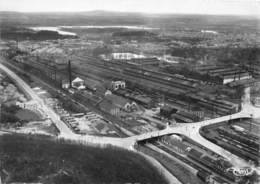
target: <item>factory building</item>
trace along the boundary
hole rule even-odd
[[[105,96],[105,100],[109,101],[110,103],[115,105],[117,107],[124,111],[129,112],[133,111],[137,108],[137,104],[135,102],[131,102],[131,101],[119,96],[113,94],[109,94]]]
[[[225,74],[222,76],[223,84],[225,84],[236,81],[241,80],[249,79],[253,77],[247,72],[243,72],[243,73],[234,74],[230,74],[226,75]]]
[[[134,102],[132,102],[122,97],[112,94],[107,94],[104,99],[103,99],[101,103],[99,103],[99,108],[103,111],[115,116],[119,116],[124,112],[130,112],[134,111],[138,109],[137,104]]]
[[[151,65],[159,65],[160,61],[159,59],[155,57],[150,57],[152,58],[135,58],[131,59],[128,63],[130,63],[134,65],[140,66]]]
[[[134,58],[144,58],[145,56],[132,53],[112,53],[111,55],[111,59],[118,60],[130,60]]]
[[[205,65],[197,67],[196,66],[196,70],[198,70],[202,75],[206,75],[210,76],[210,78],[214,79],[217,83],[226,84],[233,82],[243,80],[250,79],[253,77],[247,71],[240,67],[234,66],[218,65],[220,66],[210,65]]]
[[[99,108],[103,111],[108,113],[114,116],[120,116],[120,110],[121,112],[120,108],[115,105],[111,103],[106,100],[104,100],[99,104]]]

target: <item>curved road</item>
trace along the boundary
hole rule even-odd
[[[127,149],[132,149],[136,142],[142,140],[174,133],[182,134],[190,138],[208,148],[229,160],[236,166],[241,167],[250,165],[242,159],[232,154],[226,150],[202,137],[199,132],[199,129],[204,126],[234,119],[245,118],[255,118],[260,117],[260,109],[252,106],[249,102],[242,104],[242,111],[234,114],[217,118],[195,123],[183,124],[177,127],[169,127],[163,130],[146,133],[141,135],[137,135],[126,138],[120,138],[104,137],[84,135],[79,135],[74,133],[60,118],[51,108],[47,106],[41,98],[31,89],[29,85],[25,83],[22,79],[9,69],[0,63],[0,68],[8,74],[10,78],[12,78],[20,88],[38,104],[38,107],[42,109],[59,129],[61,133],[58,137],[83,142],[89,144],[93,144],[106,145],[108,144],[121,147]]]
[[[85,135],[80,135],[76,134],[62,121],[61,121],[59,116],[50,108],[46,105],[45,105],[43,100],[37,96],[37,94],[32,90],[28,84],[24,82],[21,78],[5,66],[4,65],[0,63],[0,69],[4,71],[9,77],[13,79],[16,84],[29,96],[31,97],[33,101],[35,101],[38,105],[48,116],[57,127],[60,131],[61,133],[58,138],[70,139],[68,140],[73,140],[78,143],[79,142],[81,142],[85,144],[96,145],[105,146],[110,144],[111,145],[118,146],[127,149],[132,149],[132,143],[129,142],[129,140],[120,138],[104,137],[93,136]],[[132,151],[134,151],[145,157],[153,166],[157,168],[158,171],[162,173],[166,180],[169,184],[183,184],[163,166],[155,159],[146,155],[135,150]]]

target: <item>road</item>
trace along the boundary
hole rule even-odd
[[[121,147],[128,148],[134,145],[138,141],[149,138],[159,136],[176,133],[179,133],[189,137],[205,146],[219,154],[225,157],[230,158],[230,153],[221,148],[202,137],[199,133],[199,129],[204,126],[216,123],[245,117],[250,118],[251,116],[248,109],[244,112],[244,111],[231,115],[225,116],[218,118],[204,121],[195,123],[184,124],[178,127],[169,127],[163,130],[146,133],[144,134],[121,139],[121,138],[100,137],[96,136],[80,135],[74,133],[64,122],[60,120],[60,118],[51,108],[44,104],[43,100],[31,89],[29,85],[25,83],[22,79],[9,69],[0,63],[0,68],[6,72],[17,84],[20,88],[24,90],[39,106],[49,117],[57,127],[61,133],[59,137],[68,139],[84,141],[96,144],[110,144]]]
[[[221,122],[228,121],[232,119],[246,118],[250,118],[252,116],[249,114],[242,111],[235,114],[230,115],[208,120],[195,123],[183,124],[181,126],[173,127],[167,127],[166,129],[158,131],[151,132],[140,135],[132,136],[128,138],[124,138],[129,140],[128,143],[130,142],[135,143],[135,142],[143,140],[161,136],[175,133],[184,135],[203,145],[204,146],[222,156],[233,163],[234,165],[239,167],[250,166],[247,162],[219,146],[209,141],[200,135],[199,130],[201,127]]]
[[[31,89],[29,85],[25,83],[22,79],[9,69],[2,64],[0,62],[0,69],[4,71],[8,76],[14,80],[14,81],[19,87],[21,89],[28,95],[32,98],[30,99],[34,101],[38,104],[39,108],[42,108],[43,112],[45,112],[60,131],[60,133],[59,138],[63,139],[67,139],[75,141],[75,143],[81,143],[91,145],[98,145],[103,146],[112,145],[127,149],[132,149],[131,144],[129,143],[124,143],[129,140],[126,140],[121,138],[103,137],[96,136],[82,135],[75,134],[64,122],[60,120],[60,118],[51,108],[44,104],[43,100],[37,96],[37,94]],[[163,166],[155,159],[144,154],[137,152],[146,158],[152,165],[156,167],[158,171],[162,173],[167,181],[171,184],[181,184],[176,177],[175,177]],[[132,150],[136,152],[138,151],[134,150]]]
[[[74,133],[60,118],[51,108],[47,106],[41,98],[31,89],[29,85],[25,83],[22,79],[9,69],[0,63],[0,67],[9,77],[13,79],[18,86],[28,95],[31,97],[31,100],[35,101],[38,105],[48,116],[50,118],[60,131],[59,138],[74,140],[76,142],[81,142],[87,144],[99,145],[104,146],[108,145],[108,144],[121,147],[127,149],[133,149],[133,147],[136,143],[138,141],[151,138],[175,133],[182,134],[192,139],[215,152],[220,155],[229,160],[236,166],[241,167],[250,165],[242,159],[232,154],[219,146],[214,144],[203,137],[199,134],[199,129],[204,126],[221,122],[228,121],[232,119],[259,117],[260,113],[260,109],[254,107],[249,104],[244,104],[242,111],[234,114],[213,119],[195,123],[183,124],[177,127],[168,127],[163,130],[146,133],[141,135],[137,135],[126,138],[120,138],[104,137],[84,135],[79,135]]]
[[[16,84],[19,88],[25,92],[28,96],[30,96],[31,100],[35,102],[42,111],[43,112],[49,117],[59,130],[60,132],[59,138],[69,139],[71,140],[83,142],[87,142],[89,144],[96,144],[105,145],[109,144],[122,147],[130,149],[127,146],[130,144],[124,144],[124,140],[123,142],[121,138],[118,138],[106,137],[92,136],[75,134],[64,122],[60,120],[60,118],[54,111],[54,110],[47,106],[44,102],[31,88],[28,84],[24,82],[21,78],[8,68],[2,64],[0,62],[0,69],[4,71]]]
[[[12,71],[0,63],[0,69],[2,69],[16,84],[19,88],[23,90],[26,94],[30,96],[32,101],[35,101],[37,105],[38,103],[38,108],[41,108],[46,114],[55,124],[57,127],[62,133],[62,134],[69,135],[73,135],[73,134],[72,130],[68,127],[61,121],[59,116],[51,109],[46,105],[45,105],[43,100],[32,90],[30,86],[26,83],[18,76]]]

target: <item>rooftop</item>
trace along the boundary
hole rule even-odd
[[[72,81],[73,83],[78,82],[84,82],[84,80],[78,77],[77,77]]]
[[[122,97],[112,94],[110,95],[106,95],[105,98],[109,101],[115,105],[119,107],[123,107],[128,103],[130,102],[126,99]]]

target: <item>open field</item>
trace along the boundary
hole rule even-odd
[[[22,109],[18,111],[15,115],[18,119],[26,121],[37,121],[41,119],[39,115],[32,111],[27,109]]]
[[[30,182],[55,183],[71,184],[92,183],[150,183],[161,184],[166,183],[157,172],[148,162],[135,153],[111,147],[104,148],[78,145],[63,141],[55,141],[46,137],[42,137],[19,135],[4,135],[0,137],[0,152],[1,170],[5,170],[8,174],[7,177],[1,176],[2,180],[6,182]],[[3,180],[8,178],[8,181]]]

